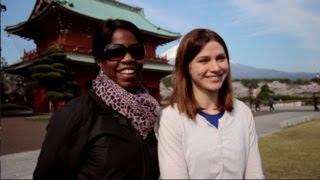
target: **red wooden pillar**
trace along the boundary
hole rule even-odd
[[[57,111],[64,106],[66,102],[64,101],[60,101],[56,103],[55,103],[53,107],[54,111],[56,112]]]
[[[49,102],[47,98],[46,99],[45,95],[47,91],[47,89],[43,88],[39,89],[32,89],[33,98],[34,110],[35,113],[40,112],[49,112]]]
[[[85,85],[86,79],[82,78],[78,80],[78,82],[80,86],[81,90],[81,94],[84,94],[86,91]]]
[[[150,81],[144,81],[144,84],[145,86],[148,90],[150,95],[152,96],[159,102],[161,101],[160,90],[160,84],[159,86],[160,82],[158,81],[154,82]]]

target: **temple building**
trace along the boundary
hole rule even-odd
[[[36,49],[30,52],[25,52],[21,62],[11,65],[6,71],[10,73],[23,75],[34,62],[34,60],[49,47],[57,47],[65,51],[67,58],[72,60],[76,76],[76,80],[80,85],[82,94],[88,90],[89,85],[94,77],[94,68],[95,64],[91,48],[92,36],[96,26],[104,20],[109,18],[116,19],[122,19],[130,21],[139,27],[143,34],[147,52],[141,77],[143,83],[149,91],[151,95],[160,101],[160,80],[172,72],[173,66],[168,64],[167,59],[156,55],[156,48],[179,38],[181,34],[164,29],[153,24],[145,17],[143,9],[138,7],[134,7],[114,0],[36,0],[35,5],[29,18],[25,21],[12,26],[8,26],[4,29],[10,34],[13,34],[29,40],[33,40],[36,45]],[[48,101],[44,96],[46,89],[38,89],[34,91],[34,106],[35,112],[47,112],[49,109]]]

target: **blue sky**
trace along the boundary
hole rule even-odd
[[[172,31],[181,33],[182,35],[195,28],[209,28],[214,30],[220,34],[225,40],[228,46],[231,61],[242,64],[258,68],[266,68],[292,72],[320,72],[320,0],[120,0],[120,1],[133,6],[143,7],[145,15],[153,24]],[[1,13],[1,29],[8,25],[14,25],[28,19],[36,0],[1,0],[1,3],[7,5],[7,11]],[[35,49],[33,42],[29,42],[17,36],[11,35],[8,37],[6,33],[1,30],[1,40],[2,56],[11,64],[20,61],[19,59],[23,54],[24,49],[29,50]],[[158,55],[178,43],[175,41],[157,49]]]

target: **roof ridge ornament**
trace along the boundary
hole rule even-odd
[[[53,0],[56,2],[63,5],[67,4],[71,7],[75,6],[74,5],[72,1],[68,0]]]
[[[65,0],[54,0],[57,2],[61,4],[66,4],[68,2]]]
[[[100,2],[112,4],[116,6],[123,6],[128,8],[132,10],[140,11],[144,9],[140,7],[138,7],[136,5],[136,7],[126,4],[117,0],[97,0],[95,1],[100,1]]]

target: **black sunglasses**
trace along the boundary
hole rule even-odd
[[[108,60],[115,61],[119,61],[123,59],[125,57],[126,53],[129,53],[133,59],[138,60],[143,60],[145,56],[145,49],[144,45],[140,43],[136,43],[129,46],[128,48],[121,44],[110,44],[106,45],[105,50],[104,48],[103,58],[105,58]]]

